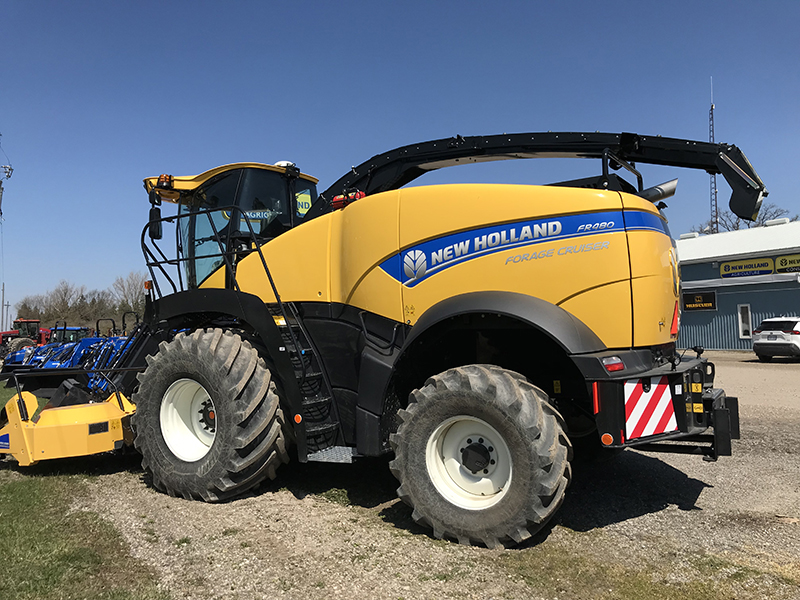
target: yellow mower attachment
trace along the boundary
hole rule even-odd
[[[22,466],[29,466],[43,460],[90,455],[118,449],[132,442],[132,435],[129,423],[130,417],[135,411],[135,406],[123,394],[111,393],[105,401],[101,402],[45,408],[40,409],[39,399],[31,393],[23,391],[9,400],[5,407],[7,420],[0,430],[0,453],[10,454]]]

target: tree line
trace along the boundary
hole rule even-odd
[[[114,319],[118,328],[122,328],[122,316],[128,312],[136,313],[141,319],[144,309],[145,296],[144,283],[147,277],[139,272],[131,272],[127,277],[117,277],[109,289],[101,290],[88,290],[85,285],[77,285],[63,280],[52,290],[42,294],[26,296],[15,305],[17,318],[38,319],[42,322],[42,327],[50,327],[58,321],[66,321],[68,326],[85,326],[93,329],[99,319]],[[130,327],[134,319],[133,315],[127,315],[126,324]],[[111,325],[107,322],[100,325],[105,328]]]
[[[766,222],[775,219],[788,217],[791,222],[800,220],[800,216],[796,215],[789,217],[789,211],[774,204],[764,202],[755,221],[748,221],[740,218],[728,210],[723,210],[718,212],[718,227],[720,232],[725,231],[734,231],[764,226]],[[693,227],[690,231],[698,233],[710,233],[713,229],[713,224],[711,218],[709,220]]]

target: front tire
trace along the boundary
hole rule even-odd
[[[140,387],[132,399],[137,408],[131,422],[136,435],[134,445],[143,457],[143,468],[151,475],[154,487],[175,496],[210,501],[225,500],[239,495],[267,478],[275,479],[277,467],[288,461],[286,427],[271,373],[257,351],[237,334],[219,329],[197,330],[190,335],[179,333],[171,343],[161,343],[157,355],[147,357],[148,367],[139,377]]]
[[[397,494],[412,507],[414,520],[432,529],[435,537],[455,539],[464,544],[482,543],[489,547],[496,547],[509,542],[520,543],[542,528],[560,506],[571,477],[570,463],[572,448],[566,435],[562,418],[549,402],[547,395],[517,373],[489,365],[470,365],[446,371],[429,379],[423,388],[412,392],[409,408],[400,411],[401,425],[391,439],[396,458],[391,464],[392,471],[401,483]]]

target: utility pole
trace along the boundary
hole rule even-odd
[[[710,177],[710,233],[719,233],[719,218],[717,197],[716,174],[711,174]],[[709,143],[715,143],[714,124],[714,112],[715,106],[713,100],[713,77],[711,77],[711,102],[709,114]]]

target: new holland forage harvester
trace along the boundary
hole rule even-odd
[[[153,281],[143,326],[115,371],[107,371],[123,413],[132,413],[134,441],[156,489],[187,498],[215,501],[234,497],[268,479],[293,455],[300,461],[344,462],[391,453],[402,499],[415,508],[412,516],[438,536],[491,546],[522,541],[543,526],[560,506],[570,480],[573,445],[699,453],[709,460],[731,454],[731,439],[738,437],[738,402],[713,386],[714,366],[699,356],[684,359],[676,350],[680,309],[678,257],[662,209],[676,182],[645,188],[635,163],[693,168],[723,174],[733,190],[729,207],[741,218],[754,219],[767,190],[741,151],[734,146],[631,134],[533,133],[444,139],[397,148],[355,167],[318,197],[315,180],[290,163],[226,165],[194,177],[163,176],[145,179],[152,212],[141,241]],[[546,185],[449,185],[402,187],[429,171],[465,163],[550,156],[599,159],[598,176]],[[36,430],[29,417],[17,419],[15,412],[32,398],[24,392],[4,411],[5,452],[20,452],[22,437],[9,426]],[[89,439],[101,428],[126,428],[124,417],[85,424],[73,439]],[[18,378],[20,388],[44,395],[44,377]],[[177,214],[161,217],[162,201],[177,204]],[[632,184],[614,172],[622,167],[635,178]],[[59,384],[46,392],[67,397]],[[173,249],[164,249],[167,224]]]

